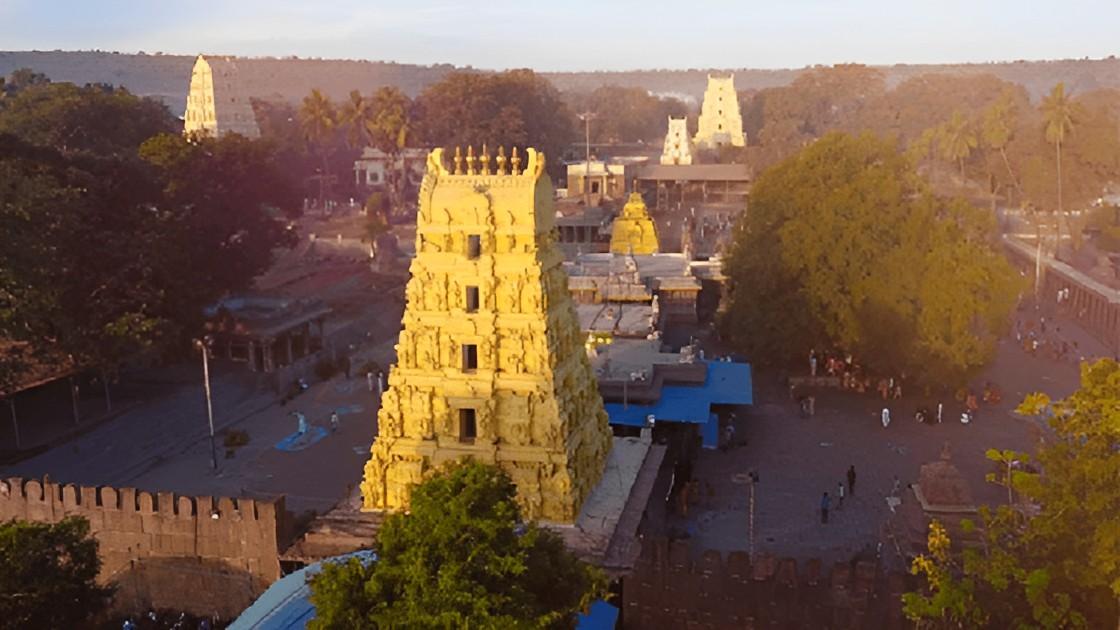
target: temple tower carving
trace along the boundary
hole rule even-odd
[[[259,131],[250,100],[239,78],[236,61],[231,58],[213,57],[209,58],[199,55],[193,66],[184,119],[184,134],[201,134],[215,137],[228,133],[236,133],[251,138],[259,137]]]
[[[690,165],[693,161],[691,146],[691,140],[687,128],[687,117],[678,118],[668,117],[668,128],[660,161],[664,165]]]
[[[618,254],[629,254],[642,255],[658,253],[659,249],[659,243],[655,224],[649,214],[643,199],[639,193],[632,192],[620,215],[613,220],[610,245],[610,252]]]
[[[441,148],[430,152],[420,193],[415,256],[411,264],[397,358],[378,412],[378,430],[361,486],[364,510],[407,509],[412,485],[422,480],[428,471],[448,461],[468,457],[502,466],[517,484],[519,500],[526,518],[560,522],[574,522],[586,497],[600,480],[611,444],[608,421],[583,344],[554,237],[553,189],[544,169],[544,155],[528,148],[524,168],[515,148],[509,160],[501,149],[494,161],[484,146],[479,157],[469,147],[465,156],[457,149],[449,165]]]
[[[698,130],[694,139],[696,146],[709,150],[713,150],[723,146],[745,147],[745,138],[737,93],[734,86],[734,75],[719,77],[708,75],[708,82],[698,120]]]

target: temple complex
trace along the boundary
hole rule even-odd
[[[675,118],[671,116],[668,119],[668,127],[660,163],[664,165],[688,165],[692,163],[691,143],[687,128],[687,117]]]
[[[745,138],[737,93],[734,86],[734,75],[719,77],[708,75],[708,85],[705,92],[701,110],[698,120],[698,130],[694,139],[695,144],[701,148],[712,150],[725,146],[745,147]]]
[[[193,67],[184,118],[184,134],[199,133],[216,137],[228,133],[236,133],[251,138],[259,137],[259,131],[249,98],[244,92],[244,87],[238,76],[237,61],[231,58],[213,57],[209,59],[199,54]]]
[[[632,192],[620,215],[613,220],[610,245],[610,252],[620,254],[656,254],[659,250],[659,243],[655,224],[648,212],[645,204],[640,194]]]
[[[485,146],[480,157],[457,150],[450,169],[440,148],[430,153],[420,193],[415,256],[411,266],[397,356],[378,414],[379,431],[361,485],[363,510],[407,509],[411,487],[436,466],[464,457],[497,464],[512,475],[525,518],[568,523],[575,521],[585,500],[600,481],[611,446],[611,431],[583,344],[554,235],[553,189],[544,171],[544,155],[529,148],[524,169],[515,149],[509,160],[500,149],[494,166]]]

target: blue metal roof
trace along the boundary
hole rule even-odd
[[[753,405],[753,395],[750,364],[714,361],[707,363],[707,375],[704,385],[667,385],[662,388],[660,399],[653,405],[639,405],[631,404],[625,407],[620,403],[609,403],[605,404],[611,423],[630,426],[644,426],[648,415],[653,414],[657,421],[667,421],[703,424],[708,422],[711,404]]]
[[[750,364],[738,362],[710,361],[707,365],[706,379],[703,385],[667,385],[662,388],[660,399],[653,405],[624,405],[620,403],[605,403],[611,424],[645,427],[646,419],[651,413],[657,421],[664,421],[700,424],[705,446],[714,448],[718,441],[718,422],[711,410],[712,404],[746,405],[753,404],[753,391]]]

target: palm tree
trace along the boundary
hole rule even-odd
[[[954,111],[951,118],[944,125],[941,129],[941,138],[940,147],[944,158],[958,163],[962,185],[965,179],[964,166],[964,160],[970,156],[973,149],[977,147],[977,138],[969,122],[960,111]]]
[[[1063,200],[1062,155],[1062,145],[1067,135],[1071,134],[1076,124],[1079,113],[1076,105],[1065,92],[1064,83],[1058,83],[1043,100],[1041,106],[1045,128],[1044,128],[1046,140],[1054,144],[1056,149],[1058,208],[1057,228],[1058,232],[1058,243],[1055,249],[1060,249],[1060,228],[1062,216],[1064,212]]]
[[[338,122],[345,129],[347,142],[351,148],[360,149],[368,145],[368,134],[366,130],[373,117],[373,111],[371,99],[364,98],[358,90],[352,90],[349,95],[349,100],[340,109],[338,113]]]
[[[401,154],[408,144],[412,137],[411,102],[405,94],[395,87],[388,86],[381,88],[374,93],[370,102],[370,116],[366,119],[365,130],[367,142],[381,150],[389,157],[391,164],[396,165]],[[403,186],[406,170],[402,162],[401,170],[390,174],[388,190],[390,194],[390,207],[397,207],[403,194]]]
[[[983,119],[981,135],[985,147],[999,152],[1008,174],[1012,187],[1020,193],[1022,199],[1021,187],[1010,165],[1006,149],[1014,135],[1015,122],[1018,115],[1017,108],[1010,92],[1006,90],[1000,98],[985,111]]]
[[[300,125],[306,142],[310,145],[317,146],[322,160],[322,171],[320,175],[320,205],[323,207],[330,181],[328,155],[330,141],[338,124],[338,116],[332,103],[316,87],[303,101],[302,106],[298,113]]]

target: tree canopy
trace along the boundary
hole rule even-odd
[[[1051,431],[1033,459],[1022,453],[990,451],[989,458],[1032,461],[1040,472],[1013,469],[1010,478],[999,478],[1021,502],[1013,507],[983,508],[978,526],[983,544],[954,554],[945,530],[936,522],[931,528],[928,553],[915,561],[913,571],[927,578],[927,588],[904,596],[906,614],[912,619],[953,627],[1012,628],[1099,628],[1115,626],[1120,610],[1120,524],[1116,517],[1120,503],[1120,405],[1120,365],[1105,358],[1092,364],[1082,363],[1080,389],[1061,401],[1052,401],[1044,394],[1029,395],[1017,411],[1029,417],[1047,418]]]
[[[203,307],[227,292],[242,289],[271,262],[273,248],[290,242],[283,215],[298,210],[298,200],[275,162],[270,144],[234,135],[188,141],[177,135],[163,134],[139,144],[140,131],[127,139],[100,137],[132,124],[126,119],[147,108],[142,99],[123,92],[112,93],[121,106],[100,110],[104,118],[82,129],[82,143],[58,142],[60,131],[46,123],[17,135],[0,134],[0,228],[7,239],[0,251],[0,339],[34,349],[43,358],[69,357],[77,368],[110,371],[139,352],[165,350],[187,335],[197,334]],[[59,90],[36,101],[44,112],[44,119],[65,126],[69,117],[51,118],[60,110],[93,111],[106,95],[98,90]],[[8,98],[0,110],[0,128],[13,128],[28,112],[11,109]],[[3,360],[0,381],[9,381],[35,358],[21,356],[19,361]],[[38,85],[19,91],[16,102],[43,86]]]
[[[97,554],[98,544],[90,535],[89,522],[82,518],[69,517],[57,523],[49,524],[15,521],[0,524],[0,618],[6,628],[81,628],[107,607],[113,589],[98,586],[96,580],[101,564]]]
[[[313,629],[413,627],[420,628],[469,627],[522,627],[573,628],[576,614],[604,592],[605,580],[599,572],[572,557],[557,536],[532,524],[523,523],[515,500],[516,488],[506,473],[495,467],[470,461],[454,464],[412,489],[410,512],[391,515],[381,527],[375,547],[376,561],[365,565],[356,558],[342,564],[327,564],[310,586],[317,617],[308,626]]]
[[[556,167],[567,145],[576,137],[572,115],[556,90],[548,80],[526,69],[495,73],[478,73],[456,72],[425,89],[417,99],[419,134],[428,145],[450,147],[472,145],[477,148],[486,142],[493,148],[499,145],[524,147],[529,146],[542,150],[550,159],[549,166]]]
[[[820,345],[836,345],[857,354],[866,366],[881,373],[904,371],[930,381],[957,378],[988,360],[1018,293],[1018,277],[994,247],[992,217],[962,201],[934,197],[894,142],[866,134],[856,137],[833,132],[762,174],[753,187],[748,209],[736,227],[725,265],[731,295],[721,325],[726,337],[757,360],[782,361]]]
[[[600,87],[589,93],[566,94],[565,98],[569,105],[569,109],[575,112],[591,112],[595,116],[589,128],[592,142],[607,143],[648,141],[659,146],[667,131],[667,119],[671,116],[679,118],[689,113],[685,103],[674,98],[658,97],[641,88],[610,85]]]

